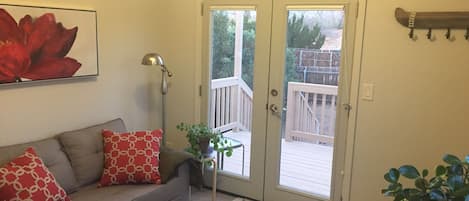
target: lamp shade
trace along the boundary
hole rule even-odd
[[[142,65],[155,65],[164,66],[164,61],[162,57],[159,54],[155,53],[149,53],[145,55],[142,60]]]

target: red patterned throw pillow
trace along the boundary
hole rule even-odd
[[[159,171],[159,157],[160,143],[162,139],[162,130],[146,131],[141,131],[125,133],[115,133],[105,129],[102,134],[104,139],[104,156],[105,160],[103,173],[100,181],[99,186],[107,186],[121,184],[161,184],[161,179]]]
[[[24,154],[19,156],[7,164],[0,168],[0,197],[2,201],[5,200],[11,201],[16,200],[52,201],[70,201],[66,193],[63,188],[61,188],[52,174],[37,155],[34,149],[30,147],[26,150]]]

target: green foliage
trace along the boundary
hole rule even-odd
[[[230,145],[228,141],[224,139],[222,134],[218,131],[214,131],[206,125],[202,123],[198,124],[191,124],[181,123],[176,126],[178,130],[186,132],[186,137],[190,145],[190,146],[186,151],[194,155],[195,157],[200,158],[202,157],[202,153],[198,143],[201,138],[209,138],[214,150],[222,153],[229,157],[233,154],[233,149],[228,145]]]
[[[234,29],[235,23],[230,19],[225,11],[213,11],[213,15],[212,18],[213,22],[212,39],[212,70],[212,78],[215,79],[230,77],[232,77],[234,73],[234,56],[235,36]]]
[[[315,24],[312,31],[308,26],[304,25],[304,17],[302,14],[299,18],[295,13],[288,21],[287,43],[289,48],[301,48],[316,49],[320,49],[323,45],[325,41],[326,36],[321,34],[321,29],[319,25]]]
[[[230,77],[234,75],[235,22],[229,17],[226,11],[214,11],[212,17],[213,24],[212,37],[212,79],[216,79]],[[295,14],[288,22],[288,46],[286,54],[286,66],[285,82],[300,81],[296,72],[296,56],[293,48],[309,48],[320,49],[325,42],[325,36],[321,34],[319,25],[315,25],[312,30],[308,26],[303,24],[304,16],[298,18]],[[253,90],[253,72],[255,48],[256,30],[256,23],[251,16],[249,12],[245,12],[243,34],[243,48],[242,52],[243,58],[242,63],[243,67],[242,72],[242,78]]]
[[[242,78],[251,89],[253,89],[253,77],[254,69],[253,71],[254,63],[255,47],[256,29],[256,25],[255,21],[251,20],[250,21],[251,17],[250,17],[248,12],[246,12],[244,19],[243,42],[243,49],[242,58],[243,56],[242,65]]]
[[[384,176],[384,179],[389,183],[387,188],[382,190],[382,194],[386,196],[394,197],[394,201],[469,201],[469,162],[466,156],[466,161],[462,161],[457,157],[453,155],[444,155],[443,160],[447,165],[438,165],[435,170],[435,177],[431,178],[426,178],[430,172],[426,169],[424,169],[421,174],[413,165],[404,165],[397,169],[392,167]],[[404,188],[403,184],[398,181],[401,176],[409,179],[413,179],[415,188],[414,187]]]
[[[296,71],[296,60],[295,49],[293,48],[287,48],[286,51],[285,70],[284,83],[283,87],[284,93],[284,99],[283,103],[284,103],[283,107],[286,107],[286,102],[287,104],[286,97],[287,99],[287,94],[288,82],[299,82],[300,80]]]
[[[300,80],[296,71],[296,60],[295,49],[291,48],[287,48],[286,51],[286,56],[285,65],[286,63],[285,70],[285,82],[296,82],[300,81]]]

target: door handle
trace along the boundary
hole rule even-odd
[[[281,115],[281,113],[278,106],[275,104],[271,104],[269,108],[272,113],[280,117]]]
[[[270,110],[275,113],[278,113],[279,111],[278,106],[274,104],[271,104],[270,106]]]

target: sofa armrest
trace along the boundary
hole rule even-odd
[[[186,162],[176,168],[176,172],[178,172],[178,176],[171,178],[167,183],[160,185],[156,185],[157,187],[153,189],[153,191],[146,193],[144,193],[133,199],[132,201],[190,201],[189,196],[190,191],[189,188],[189,164]],[[119,197],[119,194],[126,194],[126,192],[118,192],[116,197]],[[113,199],[116,200],[130,200],[128,199]],[[134,186],[133,184],[129,186]]]
[[[159,169],[162,181],[162,183],[167,183],[172,177],[177,176],[178,172],[179,171],[176,171],[179,166],[185,162],[193,158],[194,157],[190,154],[186,152],[180,151],[176,151],[165,147],[161,147],[160,150],[160,156]]]
[[[190,184],[196,187],[201,188],[204,184],[203,176],[202,174],[200,161],[195,159],[193,155],[189,153],[182,151],[178,151],[170,149],[165,147],[161,147],[160,152],[160,173],[163,184],[168,182],[174,177],[178,176],[180,170],[177,172],[177,168],[186,163],[189,167]]]

